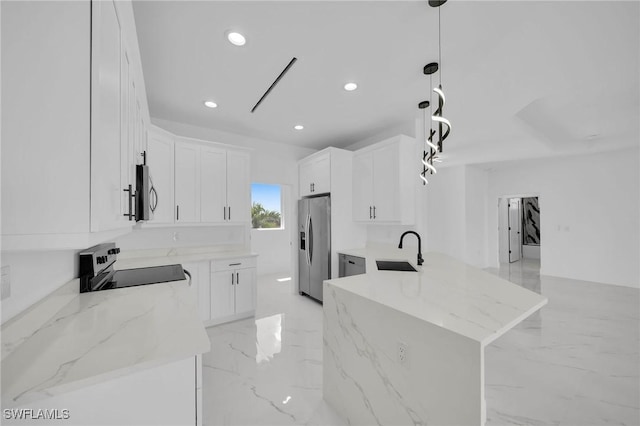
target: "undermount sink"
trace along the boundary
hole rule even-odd
[[[396,271],[417,272],[417,271],[409,262],[403,261],[390,261],[376,260],[378,270]]]

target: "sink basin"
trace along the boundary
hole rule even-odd
[[[403,261],[388,261],[376,260],[378,270],[398,271],[417,272],[417,271],[409,262]]]

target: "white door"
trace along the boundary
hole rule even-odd
[[[200,152],[200,147],[196,145],[176,143],[175,148],[175,211],[176,223],[185,222],[187,223],[200,222],[200,178],[199,174]]]
[[[222,271],[220,272],[215,272],[211,274],[210,293],[210,314],[212,319],[233,315],[235,306],[235,271]]]
[[[521,199],[517,198],[509,199],[509,212],[508,216],[509,228],[509,262],[511,263],[520,260],[521,256],[522,243],[521,230],[522,213],[521,212]]]
[[[235,313],[242,313],[251,311],[255,309],[256,273],[256,268],[248,268],[235,271]]]
[[[200,158],[200,175],[201,219],[202,222],[223,222],[227,217],[226,208],[226,151],[214,148],[202,147]]]
[[[399,182],[399,146],[395,144],[378,149],[373,152],[373,196],[374,206],[373,217],[374,221],[396,221],[401,218],[398,212],[399,206],[399,193],[400,189]]]
[[[155,203],[155,210],[151,218],[152,223],[173,223],[175,218],[174,205],[174,141],[171,135],[159,132],[154,130],[151,135],[148,141],[147,154],[147,163],[149,167],[149,172],[152,184],[155,191],[150,200],[152,207]]]
[[[369,152],[362,154],[354,155],[353,160],[353,203],[352,207],[353,211],[353,219],[356,221],[368,221],[373,220],[373,154]]]
[[[227,208],[227,220],[233,222],[244,222],[248,223],[250,221],[251,201],[250,174],[250,156],[248,152],[227,151],[227,182],[226,186]]]

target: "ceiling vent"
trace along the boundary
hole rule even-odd
[[[293,57],[283,70],[274,81],[254,106],[251,110],[252,114],[263,101],[271,91],[278,83],[282,78],[289,70],[297,60],[297,58]]]

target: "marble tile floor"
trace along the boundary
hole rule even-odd
[[[485,352],[486,378],[487,425],[640,425],[640,340],[640,292],[635,289],[543,276],[539,276],[539,263],[526,260],[487,271],[549,297],[548,305],[487,347]],[[203,356],[203,425],[342,425],[346,423],[322,400],[322,305],[291,291],[291,281],[277,281],[287,274],[258,277],[258,307],[255,318],[208,328],[212,350]]]

